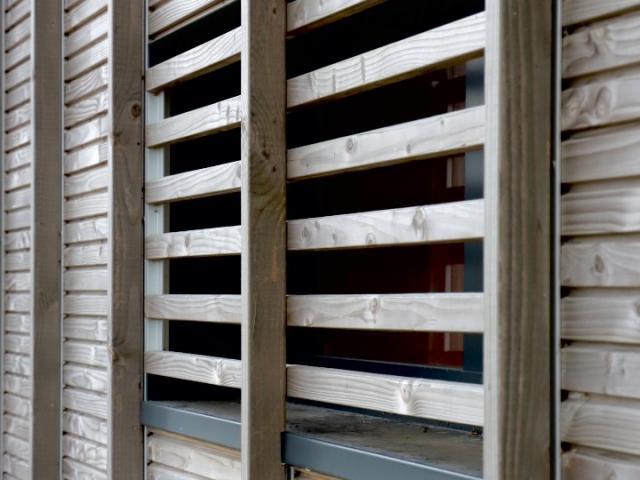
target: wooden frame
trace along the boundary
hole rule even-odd
[[[551,293],[549,267],[551,263],[551,204],[552,34],[552,1],[548,0],[532,2],[525,0],[487,0],[486,94],[487,116],[485,183],[486,224],[484,250],[485,274],[485,387],[484,472],[487,479],[550,478],[551,474]]]
[[[55,478],[59,475],[60,387],[60,336],[61,332],[60,309],[60,268],[61,248],[59,232],[61,228],[62,112],[62,60],[61,37],[62,5],[58,2],[44,2],[33,0],[31,7],[32,37],[31,41],[32,83],[31,111],[32,167],[33,171],[32,188],[31,248],[32,300],[31,314],[32,320],[32,367],[31,472],[32,478]]]
[[[143,135],[143,119],[142,110],[144,86],[144,63],[143,59],[145,4],[144,0],[110,0],[110,64],[111,70],[109,118],[111,133],[111,176],[109,190],[110,226],[109,271],[109,310],[110,322],[109,343],[112,357],[109,366],[111,385],[109,400],[110,428],[108,478],[143,479],[143,438],[138,406],[142,399],[143,326],[140,321],[143,317],[143,189],[144,161],[142,141]]]
[[[242,226],[242,317],[241,325],[242,385],[242,435],[241,439],[242,479],[247,480],[284,480],[286,472],[281,462],[281,435],[285,428],[286,388],[286,371],[285,367],[286,289],[285,265],[286,247],[285,205],[286,171],[285,117],[286,105],[285,46],[287,4],[285,0],[241,0],[242,53],[241,72],[241,111],[242,173],[241,178]]]

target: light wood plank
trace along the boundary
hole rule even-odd
[[[238,192],[240,188],[241,178],[241,162],[237,161],[168,176],[156,180],[148,181],[145,186],[145,200],[151,204],[166,203],[179,200],[187,200],[207,196]]]
[[[609,69],[627,66],[640,61],[640,14],[635,13],[629,15],[595,23],[577,30],[563,39],[563,77],[567,78],[596,73]]]
[[[109,104],[109,95],[107,91],[100,91],[91,96],[67,106],[64,110],[64,119],[65,127],[69,128],[80,123],[91,119],[107,112]]]
[[[64,159],[65,165],[65,173],[70,174],[86,168],[94,167],[98,165],[106,163],[108,159],[108,146],[106,142],[101,142],[96,144],[85,146],[67,154]]]
[[[22,85],[13,89],[5,95],[4,106],[5,110],[11,110],[20,106],[30,101],[31,97],[31,83],[26,83]]]
[[[4,175],[4,188],[5,192],[9,192],[13,190],[25,187],[31,185],[33,178],[33,170],[30,164],[26,166],[15,170],[14,170]]]
[[[4,287],[5,291],[10,292],[29,292],[31,288],[32,284],[31,282],[32,278],[30,272],[21,272],[9,273],[10,272],[4,274]]]
[[[301,327],[404,331],[483,332],[483,294],[467,293],[452,293],[450,294],[404,294],[334,295],[293,295],[288,297],[288,325]]]
[[[207,444],[178,436],[154,432],[148,439],[148,459],[152,462],[171,467],[183,472],[199,475],[203,477],[228,480],[240,478],[240,452],[211,444]]]
[[[287,173],[289,179],[297,179],[406,162],[413,160],[448,156],[483,147],[484,139],[485,107],[476,107],[458,111],[379,129],[288,150]]]
[[[484,232],[484,212],[482,200],[477,200],[446,204],[350,214],[300,220],[292,220],[288,222],[288,250],[312,250],[420,244],[447,242],[458,242],[482,239]]]
[[[9,253],[5,255],[4,260],[5,260],[4,265],[5,271],[9,272],[16,271],[28,270],[30,268],[31,256],[30,251],[22,251],[20,252]]]
[[[64,80],[67,82],[71,81],[97,67],[105,63],[108,59],[109,45],[108,39],[104,39],[78,54],[65,62],[64,75]]]
[[[86,0],[78,5],[77,7],[65,11],[64,20],[64,29],[67,34],[83,25],[99,15],[105,10],[107,9],[108,1],[106,0]]]
[[[107,368],[109,364],[109,356],[107,348],[104,344],[89,343],[78,341],[72,341],[68,340],[64,342],[63,349],[65,362],[69,362],[96,367]]]
[[[331,403],[347,406],[377,410],[392,413],[474,425],[482,425],[484,420],[483,413],[483,386],[441,381],[410,378],[307,366],[292,365],[287,368],[287,392],[289,396],[302,399]]]
[[[33,370],[31,358],[26,356],[8,353],[4,353],[4,362],[5,372],[26,376],[30,376]]]
[[[26,250],[30,249],[31,245],[31,230],[24,230],[26,231],[10,232],[5,234],[4,241],[4,248],[6,252],[13,252],[19,250]]]
[[[15,353],[25,355],[31,355],[32,346],[31,337],[29,336],[17,334],[4,334],[4,352]]]
[[[101,215],[106,215],[109,211],[109,193],[103,190],[102,192],[92,193],[78,197],[67,199],[64,204],[64,219],[67,221],[83,219],[89,217],[93,217]]]
[[[3,44],[5,51],[7,51],[15,47],[19,43],[23,41],[28,38],[31,32],[31,18],[26,18],[20,22],[7,32],[6,32]]]
[[[62,397],[62,403],[64,408],[89,414],[106,420],[108,417],[108,397],[103,394],[96,393],[64,387]]]
[[[621,238],[605,237],[603,238],[586,239],[580,242],[574,240],[563,245],[561,253],[561,280],[563,286],[582,287],[596,286],[605,287],[640,287],[640,264],[637,260],[640,256],[640,241],[633,238]]]
[[[16,3],[16,4],[6,11],[3,18],[4,22],[4,30],[9,30],[18,23],[26,18],[31,15],[31,3],[27,1]]]
[[[146,136],[147,147],[157,147],[180,141],[184,141],[205,135],[238,127],[240,123],[240,97],[235,97],[182,114],[167,118],[158,123],[147,125]]]
[[[287,81],[287,107],[294,107],[336,97],[353,94],[425,72],[464,62],[481,55],[485,44],[485,15],[480,13],[388,45],[293,78]]]
[[[63,373],[63,380],[65,385],[86,390],[94,391],[107,394],[109,390],[110,381],[107,370],[92,368],[86,366],[70,365],[68,364],[64,366]]]
[[[30,333],[30,320],[28,315],[21,314],[17,314],[5,313],[4,320],[4,327],[6,332],[26,333]]]
[[[4,301],[4,307],[7,312],[13,312],[30,313],[32,304],[32,298],[30,294],[6,294]]]
[[[30,189],[25,188],[18,191],[9,192],[5,194],[5,201],[4,205],[6,211],[11,211],[23,208],[29,208],[32,204],[31,200]]]
[[[614,345],[575,343],[562,349],[562,388],[571,391],[608,395],[640,399],[640,348],[623,345]]]
[[[105,13],[99,16],[75,31],[71,34],[64,37],[64,52],[65,58],[68,58],[82,49],[95,43],[106,37],[108,26],[108,17],[105,10]]]
[[[75,292],[106,291],[108,288],[108,271],[104,268],[84,268],[80,269],[68,270],[64,273],[64,290],[70,292]]]
[[[145,314],[147,318],[173,320],[199,321],[219,323],[240,323],[240,296],[236,295],[177,295],[146,295],[145,300]]]
[[[15,457],[25,460],[29,461],[31,454],[31,448],[29,442],[20,439],[11,435],[5,434],[3,437],[3,446],[5,451]]]
[[[28,147],[24,147],[5,154],[4,160],[5,171],[18,168],[23,167],[29,164],[32,160],[32,150]]]
[[[21,459],[5,454],[3,457],[3,468],[6,473],[12,477],[21,480],[29,480],[31,477],[31,471],[27,462]]]
[[[97,142],[103,138],[108,134],[108,121],[106,116],[102,116],[95,119],[65,131],[65,144],[65,150],[68,151],[87,146],[91,143]]]
[[[241,241],[241,226],[225,227],[169,233],[153,235],[147,235],[145,242],[145,255],[147,259],[154,260],[174,258],[197,257],[229,255],[240,255]]]
[[[176,25],[185,22],[190,18],[207,9],[213,7],[222,0],[171,0],[159,6],[148,14],[148,35],[155,35]]]
[[[30,43],[24,39],[10,50],[5,53],[5,69],[11,68],[25,61],[30,58],[31,52]]]
[[[586,395],[573,392],[567,400],[561,404],[561,425],[560,432],[562,440],[576,445],[600,448],[617,452],[640,455],[640,404],[637,400],[607,398],[596,395]]]
[[[148,69],[145,78],[147,91],[155,92],[173,85],[221,68],[240,60],[241,28],[238,27],[216,38],[169,59]]]
[[[62,459],[62,469],[64,477],[64,480],[84,479],[99,480],[108,480],[107,473],[99,471],[81,463],[66,457]]]
[[[599,480],[605,478],[610,478],[618,480],[634,480],[640,477],[640,457],[626,455],[581,447],[579,448],[570,450],[562,455],[562,464],[563,478],[566,480]]]
[[[109,79],[109,65],[103,65],[98,68],[92,70],[65,84],[64,89],[64,99],[66,106],[81,99],[89,96],[107,87]]]
[[[107,261],[107,247],[105,243],[97,243],[99,244],[76,245],[64,248],[64,263],[66,267],[79,266],[87,266],[106,265]]]
[[[106,447],[87,442],[64,434],[62,445],[64,455],[71,458],[79,461],[85,464],[101,470],[106,470],[108,453]]]
[[[4,228],[8,233],[8,231],[24,229],[30,227],[32,218],[32,213],[31,208],[27,208],[8,212],[6,213],[4,219]]]
[[[64,411],[62,416],[64,431],[72,434],[76,436],[86,438],[92,441],[105,445],[107,444],[108,432],[107,422],[97,418],[68,411]]]
[[[4,373],[3,377],[4,387],[5,391],[19,396],[25,398],[32,398],[32,388],[31,383],[29,378],[24,376]],[[20,435],[16,435],[22,438],[24,438]]]
[[[93,315],[104,316],[108,314],[108,299],[106,295],[75,295],[67,294],[64,299],[63,306],[63,311],[65,314],[84,315]]]
[[[5,393],[3,396],[3,405],[5,412],[21,417],[28,420],[30,417],[32,408],[30,400],[9,393]]]
[[[640,180],[621,180],[574,186],[568,193],[562,195],[562,235],[574,235],[640,232]]]
[[[603,179],[619,178],[640,175],[640,139],[637,133],[640,129],[640,124],[636,123],[617,127],[613,127],[578,133],[562,143],[562,182],[579,182]]]
[[[105,217],[93,219],[76,221],[65,223],[64,228],[64,240],[66,244],[70,244],[84,242],[102,240],[106,240],[108,233],[108,219]]]
[[[618,14],[622,12],[640,7],[640,0],[608,0],[604,2],[599,0],[563,0],[563,8],[562,23],[566,26],[578,23],[582,23],[603,17]]]
[[[629,75],[625,72],[617,72],[605,78],[599,78],[592,80],[588,83],[564,90],[562,94],[562,130],[574,130],[608,125],[640,118],[640,98],[638,94],[640,90],[640,75],[636,74]]]
[[[297,33],[321,26],[349,16],[366,9],[382,3],[385,0],[327,0],[320,2],[313,0],[296,0],[287,4],[287,29],[289,34]]]
[[[66,316],[63,320],[63,334],[65,338],[79,340],[86,340],[106,342],[108,338],[108,321],[104,318],[73,316]]]
[[[32,113],[32,109],[30,104],[26,104],[13,110],[5,115],[4,121],[4,125],[5,131],[9,131],[17,128],[26,124],[30,121]]]
[[[163,351],[165,352],[145,352],[145,373],[215,385],[236,388],[241,388],[241,362],[236,360],[198,355]]]

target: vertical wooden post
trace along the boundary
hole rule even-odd
[[[285,258],[286,254],[285,217],[286,168],[285,115],[286,102],[285,47],[286,0],[241,0],[243,38],[241,66],[242,120],[241,124],[242,158],[242,339],[242,479],[247,480],[284,480],[285,470],[281,463],[281,433],[284,429],[286,400],[285,340],[286,316]]]
[[[62,2],[33,0],[31,6],[31,48],[32,76],[31,93],[32,111],[31,124],[32,172],[31,266],[32,322],[32,408],[31,449],[31,479],[58,478],[60,474],[59,440],[60,436],[60,358],[61,324],[60,300],[61,290],[61,199],[62,163]]]
[[[551,204],[552,38],[552,0],[487,0],[486,92],[487,122],[485,179],[486,227],[484,244],[485,288],[485,390],[486,398],[484,460],[484,477],[492,480],[545,479],[551,476],[551,394],[551,340],[550,270],[551,260]]]
[[[144,175],[142,103],[143,97],[144,0],[110,0],[110,60],[111,65],[110,88],[111,175],[110,192],[110,289],[109,293],[110,323],[109,341],[112,358],[110,363],[111,375],[110,405],[109,478],[134,480],[143,478],[143,440],[139,409],[142,398],[143,315],[143,179]]]

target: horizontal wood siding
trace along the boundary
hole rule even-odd
[[[638,313],[640,294],[640,218],[637,213],[640,194],[640,113],[637,103],[640,93],[640,42],[640,1],[564,0],[564,21],[565,25],[580,24],[563,38],[563,74],[566,84],[563,99],[562,126],[566,133],[562,147],[563,159],[562,233],[565,237],[561,258],[561,282],[568,292],[561,302],[562,334],[565,345],[562,351],[562,388],[569,392],[569,398],[563,402],[561,413],[561,439],[570,446],[562,458],[563,477],[569,480],[605,478],[631,479],[640,475],[640,452],[635,434],[640,428],[640,380],[637,376],[640,353],[640,327]]]

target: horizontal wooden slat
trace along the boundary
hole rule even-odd
[[[29,1],[25,1],[16,3],[13,7],[6,11],[4,15],[4,29],[8,30],[22,20],[29,16],[31,12],[31,5]]]
[[[29,463],[26,461],[10,455],[5,454],[3,458],[3,467],[6,474],[14,478],[21,480],[29,480],[31,477],[31,471],[29,467]]]
[[[640,399],[640,347],[634,347],[623,345],[591,344],[587,343],[575,343],[562,349],[562,388],[572,391],[600,394]]]
[[[156,319],[197,321],[223,323],[240,323],[240,295],[146,295],[145,300],[145,317]]]
[[[72,316],[67,315],[63,320],[63,337],[70,339],[82,340],[101,341],[106,342],[108,338],[108,321],[104,318],[94,317]]]
[[[93,95],[65,107],[64,112],[64,123],[66,128],[69,128],[82,122],[107,112],[109,105],[109,93],[106,91],[102,91],[96,93]]]
[[[640,7],[640,0],[564,0],[563,3],[563,15],[562,21],[565,26],[585,22],[607,16],[611,16],[628,10]]]
[[[78,28],[99,15],[102,12],[107,9],[108,1],[106,0],[86,0],[78,5],[77,7],[66,10],[64,17],[64,25],[65,33],[67,33]]]
[[[77,30],[70,35],[65,36],[64,41],[64,54],[66,58],[76,53],[80,50],[100,40],[107,35],[108,29],[108,15],[106,13],[101,15]]]
[[[145,252],[146,258],[155,260],[160,259],[230,255],[239,255],[241,248],[241,226],[234,226],[197,230],[151,235],[147,235],[145,243]]]
[[[65,385],[88,390],[104,393],[108,393],[109,387],[109,376],[107,370],[95,368],[90,368],[86,366],[70,365],[65,365],[63,369],[63,380]]]
[[[30,268],[31,255],[29,251],[19,251],[21,252],[10,253],[5,255],[4,260],[4,268],[6,272],[26,270]]]
[[[25,460],[29,460],[31,452],[30,443],[26,441],[20,439],[11,435],[5,434],[3,437],[3,446],[5,451],[15,457]],[[8,476],[4,473],[3,478],[8,478]]]
[[[20,63],[25,61],[30,58],[31,52],[31,43],[27,41],[23,40],[22,42],[13,47],[10,51],[6,52],[5,57],[5,69],[11,68]]]
[[[296,33],[323,25],[354,14],[360,11],[381,3],[385,0],[326,0],[322,1],[312,0],[296,0],[287,4],[287,29],[289,33]]]
[[[145,188],[145,199],[149,204],[172,202],[172,201],[192,199],[206,196],[230,193],[239,191],[241,178],[241,166],[240,161],[232,162],[164,177],[160,179],[147,182]]]
[[[104,191],[102,192],[92,193],[78,197],[67,199],[64,204],[64,219],[68,221],[71,220],[75,220],[107,214],[109,210],[109,196],[108,192]]]
[[[106,268],[84,268],[80,269],[67,270],[64,274],[64,290],[77,292],[82,291],[106,291],[108,287],[108,272]]]
[[[107,246],[104,242],[99,244],[83,245],[76,245],[68,247],[64,249],[64,263],[66,267],[77,266],[83,266],[106,265],[107,261]]]
[[[108,440],[108,427],[106,421],[93,417],[73,412],[64,411],[62,417],[62,422],[64,431],[80,437],[83,437],[98,443],[106,445]]]
[[[156,92],[161,89],[166,88],[174,84],[218,69],[240,60],[241,28],[236,28],[216,38],[154,66],[147,70],[146,77],[146,90]]]
[[[74,479],[78,478],[82,478],[94,480],[108,480],[107,473],[90,467],[84,464],[67,457],[62,458],[62,471],[64,475],[64,478]]]
[[[579,29],[563,39],[563,77],[567,78],[596,73],[605,70],[629,65],[640,62],[640,14],[635,13],[629,15],[596,23]]]
[[[108,231],[108,219],[104,217],[102,218],[98,218],[69,222],[65,223],[64,228],[64,240],[65,244],[69,244],[107,239]]]
[[[6,331],[11,332],[25,333],[29,333],[31,329],[30,320],[30,316],[25,314],[15,314],[5,313],[4,318],[4,327]]]
[[[85,123],[84,123],[65,131],[65,138],[64,142],[65,150],[69,151],[87,146],[105,137],[108,133],[109,126],[107,116],[102,116]],[[92,159],[86,159],[87,162]]]
[[[106,163],[108,158],[108,146],[106,142],[103,142],[86,146],[69,153],[65,157],[65,174],[71,174],[80,170]]]
[[[62,442],[62,448],[65,456],[72,458],[85,464],[98,469],[103,470],[107,470],[107,459],[108,455],[106,447],[87,442],[77,438],[66,435],[63,435]]]
[[[640,258],[640,239],[628,238],[609,238],[586,239],[582,242],[572,241],[563,245],[561,253],[561,273],[562,285],[567,286],[580,287],[598,286],[607,287],[640,287],[640,262],[636,259]]]
[[[4,241],[4,249],[8,252],[20,250],[26,250],[31,248],[31,230],[25,230],[24,231],[12,232],[5,234]]]
[[[106,420],[108,417],[108,397],[103,394],[97,393],[66,387],[63,390],[62,402],[64,408],[78,412],[82,412]]]
[[[239,360],[211,357],[206,356],[164,351],[165,352],[145,352],[145,373],[151,374],[227,387],[240,388],[241,384],[241,364]]]
[[[109,69],[108,65],[103,65],[100,67],[92,70],[69,82],[65,83],[64,90],[64,100],[67,105],[77,101],[82,98],[90,96],[98,91],[107,87],[109,78]]]
[[[292,107],[355,93],[415,75],[428,70],[441,68],[481,56],[485,43],[485,14],[481,13],[451,23],[319,69],[288,80],[287,85],[288,106]]]
[[[64,71],[64,78],[66,82],[71,81],[108,61],[109,45],[108,39],[104,39],[66,61]]]
[[[400,414],[473,425],[482,425],[484,420],[483,387],[478,385],[366,373],[307,366],[292,365],[287,368],[287,390],[290,397]]]
[[[205,10],[221,2],[223,0],[171,0],[159,6],[149,13],[148,20],[148,35],[155,35],[176,25],[183,22]]]
[[[5,372],[12,373],[17,375],[30,376],[32,371],[32,365],[31,358],[26,356],[16,354],[6,353],[4,355],[4,364]]]
[[[567,401],[562,403],[561,410],[561,440],[573,444],[631,454],[640,455],[640,404],[639,400],[621,399],[576,393],[572,393]]]
[[[6,52],[7,51],[14,47],[19,43],[23,41],[30,35],[31,29],[31,22],[30,18],[26,18],[21,21],[15,26],[7,32],[6,32],[3,46]]]
[[[79,364],[105,368],[109,366],[109,356],[106,345],[79,341],[74,341],[66,340],[63,345],[63,357],[65,362],[71,362]]]
[[[634,456],[629,456],[621,454],[586,448],[579,448],[568,451],[562,455],[562,471],[564,480],[601,480],[607,478],[619,480],[635,480],[640,478],[640,457]]]
[[[288,222],[288,250],[313,250],[399,245],[447,242],[456,242],[481,239],[484,233],[484,212],[482,200],[476,200],[446,204],[350,214],[300,220],[292,220]]]
[[[574,235],[640,232],[640,180],[620,180],[578,185],[562,196],[562,235]]]
[[[485,110],[483,106],[462,110],[335,139],[288,150],[287,176],[291,180],[405,162],[412,160],[447,156],[479,148],[484,144],[485,132]]]
[[[231,479],[240,478],[240,452],[212,444],[208,444],[183,437],[154,431],[148,438],[148,460],[152,462],[177,469],[181,471],[199,475],[209,478]]]
[[[636,123],[617,127],[614,127],[579,133],[571,137],[562,143],[562,155],[563,159],[562,174],[562,182],[578,182],[604,179],[619,178],[640,175],[640,137],[638,133],[640,129],[640,123]]]
[[[640,75],[636,73],[631,75],[623,72],[608,75],[606,78],[598,78],[591,80],[587,83],[565,90],[562,94],[562,130],[572,130],[603,126],[621,122],[634,120],[640,118]]]
[[[146,131],[147,147],[157,147],[179,141],[183,141],[216,132],[238,127],[240,120],[240,97],[238,96],[182,114],[171,117],[154,124],[148,125]]]
[[[63,311],[65,314],[84,315],[96,315],[103,316],[108,314],[108,310],[109,308],[107,295],[75,295],[67,294],[64,299],[63,306]]]
[[[4,391],[14,394],[18,395],[25,398],[31,398],[32,394],[32,389],[31,382],[29,378],[24,376],[5,373],[3,377],[4,385]]]
[[[601,290],[592,289],[585,291],[577,291],[562,299],[561,306],[561,317],[562,337],[571,340],[580,340],[598,342],[610,342],[640,344],[640,293],[625,290],[620,292],[614,292],[609,289]]]
[[[29,147],[23,147],[13,151],[4,155],[4,161],[5,171],[23,167],[31,163],[32,159],[32,149]]]
[[[363,329],[405,331],[483,332],[483,295],[479,293],[443,293],[441,294],[393,294],[345,295],[293,295],[288,297],[288,325],[301,327]]]
[[[27,419],[29,419],[31,414],[32,405],[30,400],[7,393],[3,394],[3,405],[5,412]]]
[[[12,333],[14,334],[4,334],[4,351],[7,352],[20,354],[25,355],[30,355],[32,347],[31,338],[29,335],[18,334]]]

